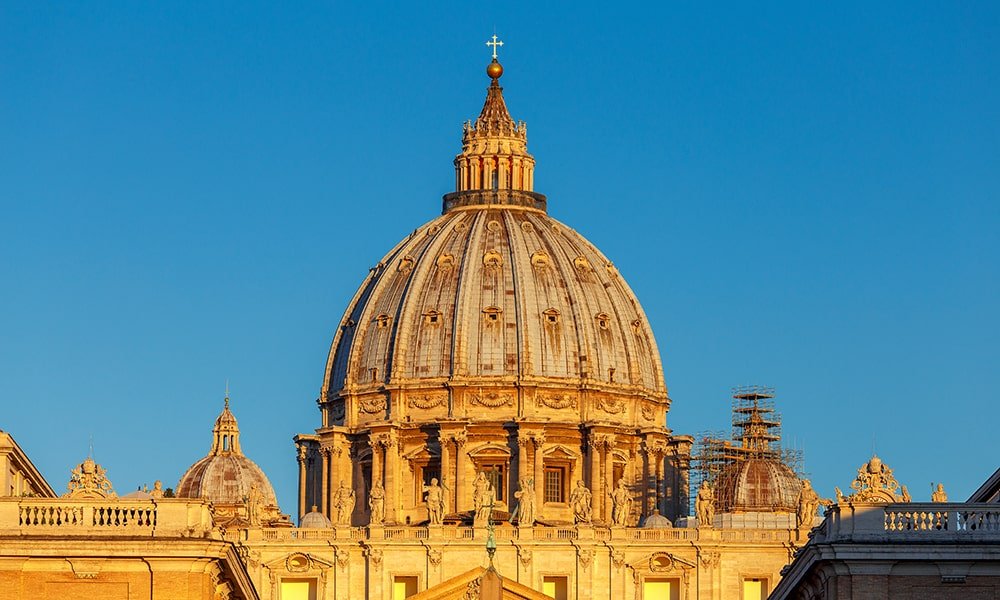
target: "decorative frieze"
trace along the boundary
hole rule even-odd
[[[431,394],[425,394],[409,397],[407,404],[412,408],[422,409],[426,410],[435,408],[447,404],[448,393],[435,393]]]
[[[556,409],[576,408],[577,404],[576,396],[572,394],[550,394],[540,393],[536,395],[536,404],[540,406],[544,406],[549,408]]]
[[[487,392],[479,391],[481,392],[469,394],[469,403],[479,405],[490,408],[498,408],[504,406],[510,406],[514,404],[514,398],[513,394],[504,392],[497,392],[493,391]]]

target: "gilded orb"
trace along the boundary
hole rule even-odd
[[[502,76],[503,72],[503,68],[501,64],[495,59],[488,65],[486,71],[489,77],[493,79],[498,79]]]

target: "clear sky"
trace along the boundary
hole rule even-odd
[[[291,437],[320,424],[315,406],[330,340],[347,302],[371,266],[402,237],[439,213],[441,194],[451,191],[463,120],[477,116],[487,87],[488,39],[495,29],[503,40],[504,91],[512,114],[529,123],[529,148],[537,160],[536,190],[549,196],[550,214],[581,232],[612,258],[640,298],[656,333],[673,403],[667,422],[677,434],[729,429],[730,387],[756,383],[776,387],[787,442],[803,448],[814,485],[826,496],[848,485],[875,447],[916,499],[928,499],[931,482],[943,481],[954,499],[963,499],[997,468],[997,400],[1000,276],[1000,8],[997,2],[763,3],[417,3],[402,9],[395,3],[53,3],[0,3],[0,427],[11,432],[58,491],[94,439],[94,452],[121,494],[159,478],[169,486],[210,447],[210,431],[229,379],[244,450],[269,474],[285,511],[294,513],[297,470]]]

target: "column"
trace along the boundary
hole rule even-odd
[[[451,454],[451,439],[443,436],[439,435],[440,457],[440,471],[441,485],[445,490],[445,495],[446,503],[445,512],[455,512],[455,506],[450,496],[453,489],[453,484],[454,478],[451,473],[452,469]],[[417,503],[422,502],[422,496],[417,499]]]
[[[614,490],[614,476],[613,472],[614,458],[613,452],[614,446],[614,438],[610,435],[608,439],[605,443],[603,456],[604,474],[602,501],[604,506],[604,518],[606,522],[611,522],[613,507],[611,500],[610,495]]]
[[[397,439],[394,434],[391,433],[386,435],[385,448],[386,452],[385,461],[385,470],[386,480],[385,484],[386,494],[386,517],[388,522],[393,523],[399,523],[398,511],[399,505],[399,485],[400,481]]]
[[[371,450],[371,479],[370,486],[374,486],[375,482],[379,482],[385,485],[382,470],[382,455],[383,443],[380,436],[374,435],[369,435],[369,443]]]
[[[541,433],[537,433],[532,436],[532,440],[534,444],[534,451],[533,455],[534,463],[534,473],[536,500],[536,519],[542,515],[544,511],[544,491],[545,487],[544,474],[544,464],[543,447],[545,440],[545,435]],[[572,485],[571,482],[563,482],[564,488]],[[570,477],[569,472],[565,476]],[[568,502],[568,498],[563,499]]]
[[[465,480],[463,469],[465,465],[464,454],[463,448],[467,440],[467,433],[463,432],[455,434],[454,439],[456,449],[455,464],[455,477],[454,481],[455,487],[455,511],[459,513],[466,505],[464,480]]]
[[[518,448],[517,469],[518,489],[520,490],[521,481],[529,477],[527,458],[527,447],[530,442],[523,430],[519,428],[517,442]]]
[[[600,438],[601,436],[593,432],[590,432],[589,447],[590,478],[589,487],[595,500],[594,503],[595,512],[599,512],[600,502],[599,495],[601,471],[600,466],[600,449],[601,443]]]
[[[656,459],[656,488],[657,508],[661,515],[666,513],[664,503],[663,485],[664,477],[664,455],[662,451],[659,451],[655,453]]]
[[[340,445],[335,442],[333,446],[329,449],[330,455],[327,478],[329,482],[329,486],[328,490],[324,495],[322,501],[327,508],[325,514],[329,517],[332,513],[332,508],[329,493],[330,489],[335,489],[339,484],[339,467],[340,457],[343,451]]]
[[[297,451],[297,458],[299,466],[299,476],[298,507],[300,520],[306,511],[306,471],[307,449],[305,443],[299,443]]]
[[[331,455],[329,447],[324,447],[320,449],[322,464],[320,476],[321,482],[321,491],[318,509],[321,513],[329,517],[329,511],[327,507],[330,487],[331,482],[329,478],[330,473],[329,470]]]

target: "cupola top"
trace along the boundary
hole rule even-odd
[[[546,209],[544,196],[532,193],[533,187],[534,158],[527,152],[526,123],[513,120],[507,107],[499,81],[505,70],[496,57],[496,49],[504,44],[495,35],[487,45],[493,47],[493,57],[486,70],[491,80],[483,107],[478,118],[473,122],[468,120],[463,127],[462,151],[454,160],[456,175],[456,192],[445,196],[444,212],[457,208],[475,205],[503,205],[541,210]]]

